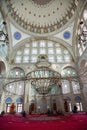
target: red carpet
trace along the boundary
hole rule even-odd
[[[0,130],[36,130],[34,129],[39,130],[87,130],[87,115],[83,113],[78,113],[80,114],[73,114],[65,116],[55,116],[53,117],[45,115],[27,115],[27,117],[26,118],[22,117],[20,116],[22,115],[11,115],[6,114],[2,117],[0,117]]]

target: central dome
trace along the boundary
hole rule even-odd
[[[47,4],[51,1],[53,0],[32,0],[33,2],[39,5],[43,5]]]
[[[10,18],[11,19],[14,21],[16,21],[17,24],[28,33],[34,35],[42,36],[46,36],[50,34],[54,34],[60,30],[58,29],[60,29],[69,22],[71,21],[71,19],[74,15],[77,7],[74,0],[41,0],[26,0],[26,3],[25,0],[4,0],[7,8],[6,8]]]

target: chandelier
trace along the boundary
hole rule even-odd
[[[6,34],[5,25],[6,27],[6,22],[4,20],[1,24],[0,22],[0,42],[4,42],[4,43],[8,44],[8,34]]]
[[[53,70],[50,68],[49,67],[51,64],[48,62],[47,57],[46,55],[40,55],[39,58],[39,60],[36,64],[36,66],[37,68],[31,72],[27,74],[27,78],[31,80],[31,84],[32,88],[34,88],[36,91],[37,92],[40,94],[44,94],[42,95],[47,94],[51,91],[51,90],[54,85],[60,85],[61,83],[61,75],[57,72]]]
[[[78,37],[79,43],[82,47],[82,44],[86,49],[87,47],[87,9],[85,9],[83,13],[82,19],[81,20],[79,24]]]
[[[21,81],[25,81],[23,82],[29,81],[31,83],[31,87],[39,94],[43,95],[47,94],[51,91],[52,87],[57,86],[59,86],[60,88],[61,84],[61,77],[60,73],[59,73],[51,68],[51,64],[48,60],[48,59],[47,55],[40,55],[38,58],[38,60],[35,65],[35,69],[27,74],[25,77],[19,78],[21,77],[17,78],[19,77],[15,78],[17,77],[12,78],[8,78],[6,83],[5,84],[3,88],[8,92],[11,92],[5,87],[11,84],[12,83],[18,82]],[[12,92],[10,93],[17,94],[13,92]]]

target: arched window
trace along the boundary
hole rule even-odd
[[[72,81],[72,85],[73,91],[74,94],[78,94],[82,91],[80,91],[80,87],[79,83],[76,79]]]
[[[23,103],[23,98],[17,98],[16,101],[18,103]]]
[[[83,111],[83,109],[82,105],[81,98],[80,96],[76,96],[74,100],[75,100],[77,108],[77,111]]]
[[[38,41],[33,41],[29,43],[27,43],[23,45],[19,48],[15,52],[13,59],[15,59],[15,61],[14,62],[18,64],[21,63],[32,63],[32,64],[36,62],[37,62],[38,56],[39,55],[44,54],[48,56],[49,63],[50,62],[61,63],[65,63],[63,62],[68,63],[66,62],[70,63],[72,60],[73,59],[72,56],[67,48],[58,43],[54,41],[46,40],[36,40]]]
[[[9,113],[10,112],[11,102],[12,104],[12,99],[13,98],[9,97],[8,98],[7,97],[5,101],[6,103],[6,112]]]
[[[16,99],[17,105],[17,111],[18,113],[22,112],[23,108],[23,98],[18,98]]]
[[[24,70],[20,68],[16,67],[12,69],[11,69],[8,75],[10,77],[17,77],[15,78],[20,77],[24,77],[25,75]]]
[[[72,77],[77,76],[76,70],[73,68],[71,67],[73,66],[68,66],[64,68],[63,69],[61,73],[62,76],[65,77]]]
[[[8,103],[12,103],[12,99],[13,98],[9,97],[7,98],[6,98],[5,102]]]
[[[68,80],[62,80],[62,90],[63,94],[71,93],[70,92],[70,84]]]
[[[9,80],[9,84],[4,88],[6,89],[8,93],[6,94],[13,95],[11,94],[23,95],[24,93],[24,81],[16,81],[15,79],[18,78],[24,77],[25,74],[23,69],[15,67],[16,68],[11,69],[8,75],[9,78],[15,78],[14,79],[14,82],[12,82],[12,79]],[[10,83],[11,81],[12,83]]]

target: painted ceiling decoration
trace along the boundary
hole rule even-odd
[[[43,6],[50,3],[50,2],[54,0],[31,0],[36,4],[42,6]]]
[[[76,7],[77,7],[74,0],[42,0],[26,0],[26,3],[25,0],[5,0],[5,1],[7,8],[8,13],[12,20],[14,20],[17,24],[18,25],[28,33],[35,35],[40,35],[56,33],[58,30],[68,23],[75,13]]]
[[[19,40],[21,37],[21,33],[19,32],[15,32],[14,34],[14,38],[17,40]]]

